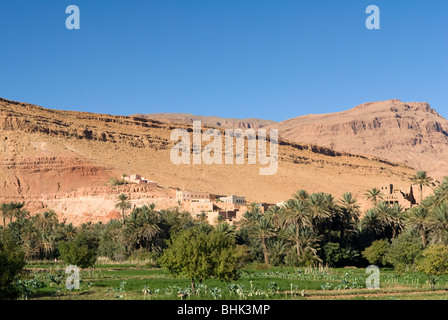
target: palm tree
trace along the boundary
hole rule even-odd
[[[163,230],[159,227],[159,220],[157,216],[152,212],[148,211],[144,211],[142,215],[138,232],[140,237],[145,244],[148,251],[152,251],[154,244],[154,240],[158,237],[164,234]]]
[[[296,241],[296,246],[297,254],[300,255],[300,246],[298,241],[299,235],[299,231],[301,227],[311,225],[311,217],[308,208],[307,204],[305,201],[298,199],[290,199],[285,203],[284,208],[285,213],[282,217],[284,222],[282,223],[283,225],[294,224],[296,233],[295,237]]]
[[[287,251],[287,246],[283,240],[281,239],[276,239],[271,242],[269,246],[269,250],[271,254],[271,261],[270,261],[274,266],[276,265],[280,265],[282,264]]]
[[[269,215],[272,219],[272,221],[274,225],[279,227],[279,225],[281,221],[284,210],[278,206],[276,205],[272,206],[271,205],[267,211],[266,210],[266,215]]]
[[[250,229],[254,228],[254,227],[257,222],[263,215],[259,209],[255,209],[257,210],[252,210],[246,211],[243,215],[243,220],[242,225],[247,228]]]
[[[129,200],[128,201],[129,197],[123,193],[118,196],[119,203],[118,201],[115,205],[115,208],[119,208],[121,210],[122,214],[122,223],[124,223],[125,217],[125,211],[130,209],[132,205],[131,204]]]
[[[430,227],[433,238],[432,241],[433,243],[437,242],[448,241],[448,203],[441,203],[433,209],[430,213],[431,214],[430,219]]]
[[[312,260],[315,262],[321,262],[321,259],[318,257],[317,252],[319,247],[317,243],[321,240],[321,236],[316,235],[316,234],[312,229],[308,227],[300,228],[299,235],[299,239],[301,255],[299,255],[299,263],[303,264],[310,261],[308,260]]]
[[[23,208],[25,204],[26,203],[16,202],[8,202],[10,203],[5,203],[0,206],[0,209],[3,220],[4,228],[6,225],[6,218],[9,218],[11,224],[13,218],[19,219],[18,218],[24,217],[28,215],[28,212],[24,211]]]
[[[346,192],[342,197],[339,201],[340,201],[340,207],[339,205],[341,222],[340,237],[342,244],[345,237],[345,232],[348,227],[354,222],[358,221],[360,214],[360,207],[357,203],[357,200],[350,192]]]
[[[404,212],[404,208],[400,205],[398,203],[394,203],[394,204],[390,209],[388,213],[389,213],[388,220],[389,225],[392,230],[392,238],[394,238],[400,233],[404,226],[405,217],[403,213]]]
[[[151,210],[148,206],[144,205],[133,210],[126,221],[124,232],[127,247],[132,249],[139,248],[146,248],[150,253],[153,249],[157,250],[161,249],[160,243],[156,240],[166,235],[160,225],[161,217],[159,213]]]
[[[298,190],[297,192],[293,194],[293,198],[295,199],[304,201],[308,199],[309,195],[307,191],[302,189],[303,190]]]
[[[3,203],[0,207],[0,212],[2,216],[3,220],[3,226],[6,227],[6,218],[9,218],[11,213],[10,212],[10,208],[9,204]]]
[[[234,236],[235,234],[236,227],[233,225],[228,224],[230,223],[224,222],[220,222],[215,228],[216,231],[219,232],[230,235]]]
[[[433,180],[432,178],[428,176],[426,171],[417,171],[416,175],[411,178],[411,180],[412,184],[417,185],[418,185],[420,189],[420,194],[421,198],[420,205],[423,201],[423,187],[426,186],[430,186]]]
[[[38,214],[33,217],[32,220],[36,231],[34,241],[35,239],[35,244],[36,250],[35,254],[37,254],[42,258],[48,258],[52,257],[56,249],[56,237],[54,232],[58,225],[58,221],[57,214],[52,210],[44,212],[43,214]]]
[[[12,202],[8,205],[10,205],[11,211],[10,218],[10,222],[12,222],[13,218],[17,219],[28,216],[28,212],[24,211],[23,208],[25,205],[25,203],[23,202]]]
[[[220,214],[219,213],[215,219],[215,223],[218,224],[224,222],[226,220],[224,216]]]
[[[366,199],[372,201],[372,203],[376,206],[378,202],[378,200],[382,200],[384,197],[384,195],[379,189],[375,188],[370,189],[372,190],[367,190],[367,192],[365,194]]]
[[[435,204],[439,204],[443,202],[448,202],[448,177],[445,177],[443,181],[437,187],[434,191],[433,199]]]
[[[397,234],[397,230],[402,227],[402,218],[398,215],[401,215],[402,210],[401,206],[395,206],[395,212],[397,212],[397,217],[394,216],[393,210],[387,202],[383,201],[378,203],[376,207],[373,208],[376,212],[381,223],[383,227],[383,232],[385,228],[390,228],[392,231],[392,237],[394,238]],[[400,223],[401,220],[401,225]]]
[[[365,214],[362,220],[362,227],[367,229],[374,233],[376,235],[378,235],[382,233],[384,227],[383,222],[380,218],[380,214],[378,210],[375,209],[377,208],[371,208],[365,212]]]
[[[259,239],[261,242],[262,247],[264,256],[265,263],[268,267],[270,265],[267,247],[266,240],[275,236],[276,235],[276,231],[269,216],[263,216],[257,220],[252,230],[250,230],[250,236]]]
[[[426,248],[427,244],[427,232],[429,228],[430,224],[428,218],[428,211],[425,207],[419,206],[411,209],[409,211],[406,218],[406,224],[410,227],[414,229],[419,232],[422,239],[423,248]]]
[[[56,212],[52,210],[50,210],[43,213],[44,214],[39,214],[34,217],[35,224],[38,229],[45,232],[49,232],[57,227],[58,222],[58,218]]]
[[[301,256],[301,252],[300,231],[300,227],[299,227],[295,224],[289,224],[284,228],[280,229],[279,236],[289,242],[295,244],[297,256]]]
[[[350,220],[357,220],[359,219],[360,211],[360,207],[357,203],[357,198],[352,195],[352,193],[348,192],[344,194],[340,200],[340,206],[344,211],[349,219]]]
[[[332,231],[333,223],[338,217],[339,212],[339,208],[335,201],[333,196],[330,194],[325,193],[324,195],[323,193],[323,205],[327,214],[325,218],[326,222],[327,234],[327,241],[331,243],[331,235]]]
[[[200,213],[198,218],[200,219],[198,220],[202,222],[200,223],[207,223],[207,219],[208,217],[205,211],[201,211],[201,213]]]
[[[256,213],[261,213],[260,204],[256,203],[257,202],[253,202],[249,204],[249,211]]]
[[[328,222],[327,219],[331,219],[331,213],[329,209],[329,204],[324,193],[314,193],[309,196],[307,203],[313,228],[317,228],[319,223],[324,221],[327,226]]]
[[[65,236],[66,240],[71,240],[75,238],[77,233],[76,227],[71,223],[67,224],[69,225],[64,225],[62,228],[62,232]]]

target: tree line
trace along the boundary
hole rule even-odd
[[[121,212],[121,219],[102,223],[85,223],[78,226],[58,220],[57,214],[51,210],[43,213],[32,215],[24,209],[24,203],[8,203],[0,206],[3,223],[0,229],[3,244],[0,248],[0,255],[9,255],[8,250],[14,250],[11,266],[24,267],[16,260],[22,257],[24,261],[57,259],[84,268],[93,265],[99,256],[115,261],[123,261],[137,257],[147,259],[152,266],[164,266],[172,273],[186,275],[192,279],[193,291],[195,281],[214,276],[229,280],[235,278],[243,262],[262,263],[268,266],[312,266],[323,264],[333,267],[355,266],[364,267],[370,264],[393,267],[399,270],[418,270],[417,261],[429,247],[448,245],[448,177],[434,185],[433,193],[408,211],[398,204],[391,205],[383,200],[384,195],[376,188],[367,191],[364,196],[372,202],[372,207],[362,214],[357,198],[352,193],[345,193],[338,199],[327,193],[309,193],[305,190],[299,190],[281,206],[273,206],[264,212],[259,205],[253,203],[245,213],[238,228],[221,220],[214,226],[209,225],[205,219],[195,219],[187,212],[181,211],[178,207],[167,210],[156,210],[154,203],[131,209],[129,198],[123,194],[118,197],[116,206]],[[425,172],[418,172],[412,181],[422,189],[433,183]],[[8,262],[0,267],[8,270]],[[179,255],[188,251],[190,256]]]

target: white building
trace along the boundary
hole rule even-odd
[[[155,187],[159,186],[158,185],[157,182],[151,181],[149,181],[143,177],[137,174],[133,174],[135,175],[126,176],[125,175],[124,180],[129,183],[133,183],[143,185],[149,185]]]
[[[188,201],[193,201],[197,200],[206,201],[212,201],[214,200],[214,196],[212,194],[204,192],[190,191],[181,190],[177,190],[176,193],[176,201],[180,201],[182,203]]]
[[[246,202],[245,197],[240,197],[235,195],[231,195],[226,197],[221,197],[219,198],[222,202],[227,203],[238,205],[244,205]]]

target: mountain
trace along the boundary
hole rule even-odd
[[[194,115],[186,113],[156,113],[152,114],[134,114],[130,116],[149,119],[158,121],[163,122],[180,124],[191,125],[195,121],[201,121],[203,125],[210,127],[217,128],[229,128],[234,129],[239,128],[244,129],[249,128],[256,129],[271,125],[275,123],[275,121],[269,120],[265,120],[253,118],[242,119],[228,118],[224,118],[213,116],[204,116]]]
[[[418,102],[405,102],[395,99],[393,100],[364,103],[346,111],[334,113],[317,115],[311,114],[283,121],[267,127],[268,128],[278,128],[280,137],[300,143],[309,143],[323,146],[336,150],[358,154],[376,156],[390,161],[403,163],[415,169],[428,171],[432,176],[438,179],[448,175],[448,120],[439,115],[428,103]]]
[[[225,195],[235,194],[245,196],[248,201],[276,203],[288,199],[296,190],[305,189],[311,192],[331,192],[336,198],[349,191],[354,193],[362,203],[365,190],[387,183],[407,187],[414,170],[406,166],[371,157],[335,151],[328,148],[279,140],[279,166],[276,175],[264,176],[259,175],[259,168],[266,165],[244,163],[239,165],[175,165],[170,160],[170,152],[176,142],[169,140],[174,129],[181,128],[191,131],[191,126],[170,124],[143,118],[46,109],[35,105],[0,99],[0,187],[0,202],[13,201],[25,201],[32,212],[54,209],[62,217],[77,223],[88,221],[106,221],[117,214],[114,207],[118,193],[129,194],[134,205],[154,202],[159,209],[176,205],[174,187]],[[158,183],[160,187],[148,188],[138,185],[112,187],[107,185],[110,177],[121,177],[122,173],[140,175]]]

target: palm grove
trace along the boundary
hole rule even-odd
[[[193,291],[196,283],[212,277],[227,281],[237,280],[238,272],[245,263],[263,263],[269,266],[312,266],[324,264],[334,267],[353,266],[364,267],[370,264],[392,267],[399,271],[418,270],[427,274],[433,287],[439,275],[446,272],[448,268],[448,176],[440,183],[433,183],[431,178],[424,171],[419,171],[411,181],[421,189],[426,186],[433,186],[433,193],[408,211],[397,204],[390,205],[383,201],[383,194],[377,189],[368,190],[364,196],[372,202],[372,207],[362,214],[357,198],[347,192],[337,199],[330,194],[322,193],[310,193],[301,189],[281,206],[272,206],[264,214],[257,204],[251,204],[238,228],[220,220],[215,226],[209,225],[205,219],[193,219],[189,213],[181,211],[178,207],[168,210],[157,210],[154,204],[132,208],[128,197],[123,194],[118,197],[116,207],[122,214],[121,220],[112,220],[107,223],[86,223],[76,227],[59,221],[55,212],[51,211],[31,216],[24,208],[24,203],[13,203],[3,204],[0,209],[4,224],[0,228],[0,297],[14,297],[14,284],[20,276],[26,261],[59,259],[68,264],[74,264],[84,268],[94,265],[98,257],[105,257],[114,261],[122,261],[143,258],[150,260],[149,267],[164,267],[172,274],[190,278]]]

